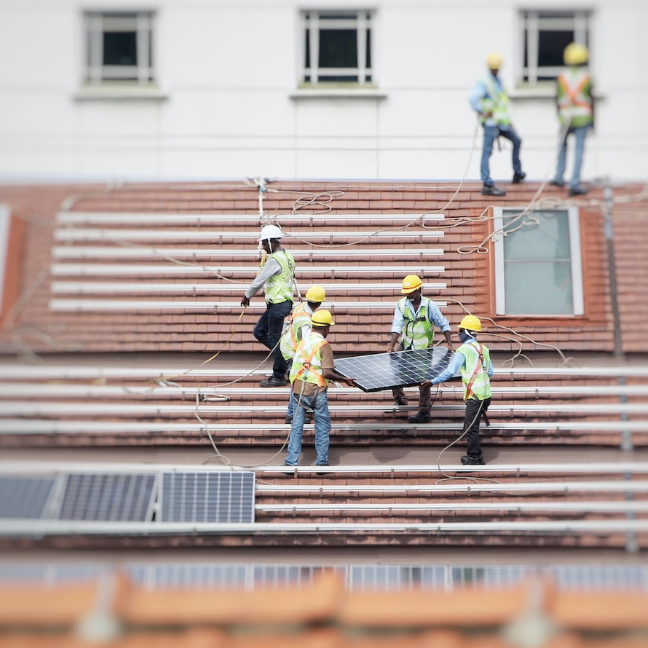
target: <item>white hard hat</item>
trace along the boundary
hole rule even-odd
[[[270,239],[278,239],[282,238],[282,232],[279,226],[273,225],[266,225],[261,229],[260,238],[259,240],[262,241]]]

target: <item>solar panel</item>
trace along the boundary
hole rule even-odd
[[[156,476],[152,474],[114,474],[68,474],[58,520],[110,521],[149,521],[152,517],[154,490]]]
[[[254,484],[255,476],[253,472],[235,472],[185,473],[173,472],[163,474],[161,504],[161,521],[165,522],[246,523],[254,522]]]
[[[39,519],[43,517],[44,511],[54,483],[55,477],[9,476],[0,476],[0,518],[9,519]]]
[[[430,348],[336,359],[334,368],[345,377],[355,378],[357,386],[365,392],[379,391],[393,387],[417,385],[426,380],[430,380],[443,372],[451,360],[453,353],[445,347],[430,347]]]

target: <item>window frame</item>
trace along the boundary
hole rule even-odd
[[[576,318],[585,316],[580,224],[579,209],[575,206],[558,209],[550,209],[536,210],[544,212],[552,211],[557,212],[567,212],[570,241],[570,250],[572,293],[572,313],[564,314],[541,313],[543,314],[506,313],[506,307],[504,237],[498,234],[494,241],[495,291],[495,313],[498,317],[551,318]],[[507,207],[493,207],[493,214],[494,232],[500,232],[504,226],[504,212],[521,211],[525,208]]]
[[[155,49],[156,37],[156,14],[153,10],[105,11],[86,10],[83,15],[84,57],[83,79],[85,84],[98,85],[127,84],[135,86],[154,85],[157,81],[157,73],[155,63],[157,58]],[[125,31],[117,28],[121,22],[126,27],[132,26],[136,36],[136,64],[132,66],[105,65],[103,61],[103,38],[105,33]]]
[[[375,44],[376,12],[371,9],[344,9],[336,10],[302,9],[300,13],[298,44],[299,68],[298,86],[303,88],[341,86],[357,86],[361,88],[376,87],[375,56]],[[321,29],[336,29],[355,27],[357,38],[357,68],[320,68],[319,63],[319,39]],[[321,79],[321,76],[350,77],[347,81]],[[306,48],[307,32],[309,32],[309,56],[310,66],[307,68],[307,53]],[[328,17],[323,28],[321,16],[341,16],[336,20]],[[367,48],[371,61],[371,66],[367,66]]]
[[[574,31],[574,41],[588,46],[591,39],[592,19],[592,11],[588,9],[575,8],[571,9],[560,8],[559,10],[541,9],[520,9],[520,33],[519,51],[520,71],[520,83],[524,84],[533,85],[553,83],[563,69],[563,66],[552,66],[539,67],[538,62],[540,40],[539,36],[543,26],[547,29],[552,28],[559,31]],[[539,76],[551,76],[552,80],[538,80]],[[573,29],[565,29],[567,22],[571,22]],[[525,53],[527,62],[525,67]],[[564,14],[556,17],[555,14]]]

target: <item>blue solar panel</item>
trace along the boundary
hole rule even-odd
[[[166,522],[244,523],[254,522],[254,482],[255,476],[253,472],[175,473],[164,473],[162,482],[161,513],[160,520]]]
[[[13,476],[0,476],[0,518],[9,519],[39,519],[43,516],[48,499],[55,481],[55,477]]]
[[[67,476],[63,500],[57,519],[64,520],[109,521],[147,521],[151,519],[156,475],[150,474],[71,474]]]

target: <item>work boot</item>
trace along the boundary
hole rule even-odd
[[[394,398],[394,405],[397,406],[406,406],[408,405],[408,401],[406,397],[398,397]]]
[[[285,419],[285,423],[288,424],[292,424],[292,420],[293,420],[291,416],[290,415],[286,415]]]
[[[261,387],[280,387],[285,386],[289,383],[285,379],[281,379],[277,378],[273,375],[268,378],[261,381],[260,384]]]
[[[484,185],[481,191],[482,195],[493,196],[505,196],[507,191],[498,188],[493,185]]]
[[[513,176],[512,183],[515,184],[521,183],[526,177],[526,173],[522,172],[523,173],[519,173],[515,172]]]
[[[588,189],[580,185],[569,189],[569,191],[568,195],[571,197],[575,196],[584,195],[588,193]]]
[[[559,187],[561,188],[564,187],[564,181],[554,179],[549,182],[549,185]]]
[[[482,456],[476,459],[471,457],[467,455],[461,456],[461,461],[462,465],[486,465]]]
[[[420,412],[420,410],[417,414],[412,416],[408,418],[408,423],[427,423],[431,421],[431,417],[429,413],[425,412]]]
[[[328,472],[316,472],[315,474],[319,476],[323,476],[329,474]],[[327,462],[324,464],[316,464],[316,466],[327,466],[331,465]]]

